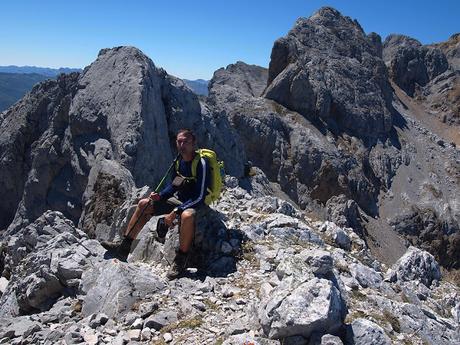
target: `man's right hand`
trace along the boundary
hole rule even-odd
[[[152,201],[156,201],[160,200],[160,195],[158,193],[152,192],[149,197]]]

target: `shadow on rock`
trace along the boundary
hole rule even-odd
[[[196,274],[188,274],[192,277],[196,277],[201,278],[205,276],[219,277],[226,276],[231,273],[236,271],[236,265],[244,236],[242,232],[227,228],[224,221],[225,219],[223,214],[210,208],[198,216],[196,222],[196,229],[193,244],[188,259],[187,267],[197,269]],[[162,263],[168,267],[173,261],[175,256],[176,250],[179,246],[179,228],[177,225],[170,229],[166,236],[164,244],[159,242],[156,230],[156,225],[159,217],[153,217],[144,227],[138,237],[138,241],[133,244],[132,251],[127,262],[141,261],[151,263]]]

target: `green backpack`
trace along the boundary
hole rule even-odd
[[[217,155],[213,150],[207,149],[198,149],[196,152],[197,154],[192,162],[191,170],[192,174],[192,179],[196,179],[197,173],[196,171],[198,163],[201,158],[206,158],[210,165],[210,171],[211,175],[210,180],[210,184],[208,188],[208,193],[205,199],[205,204],[209,205],[219,199],[222,191],[223,183],[223,179],[225,175],[224,168],[224,162],[217,159]],[[176,161],[176,172],[179,167],[179,161]]]

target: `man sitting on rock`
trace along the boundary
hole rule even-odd
[[[196,157],[196,139],[194,133],[188,129],[182,129],[177,132],[176,142],[177,149],[180,156],[173,172],[172,181],[159,193],[152,192],[149,197],[140,200],[132,217],[124,233],[125,239],[117,247],[117,253],[119,258],[126,260],[130,250],[131,244],[143,227],[153,215],[166,214],[162,221],[167,228],[172,226],[175,219],[179,219],[180,229],[179,241],[180,245],[173,263],[167,275],[168,279],[173,279],[179,276],[186,268],[188,254],[193,241],[195,230],[195,221],[198,213],[204,212],[209,207],[205,204],[205,200],[210,182],[210,169],[208,160],[203,157]],[[198,160],[196,168],[196,176],[192,176],[192,163],[194,159]],[[172,196],[177,193],[177,199]]]

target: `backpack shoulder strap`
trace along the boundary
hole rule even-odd
[[[192,162],[191,169],[192,177],[195,178],[197,177],[197,170],[198,162],[200,161],[201,157],[201,149],[197,149],[199,150],[196,150],[196,154]]]

